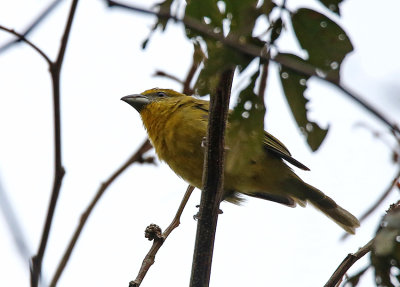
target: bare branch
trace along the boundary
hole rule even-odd
[[[54,162],[54,180],[52,192],[44,225],[38,250],[36,255],[32,257],[31,280],[31,287],[37,287],[41,273],[42,263],[47,244],[56,205],[65,171],[62,164],[61,149],[61,126],[60,103],[60,73],[65,51],[69,36],[78,1],[79,0],[73,0],[71,6],[69,14],[56,61],[50,65],[50,71],[52,80],[53,94],[54,133],[54,141],[55,149]]]
[[[158,251],[161,247],[169,235],[175,228],[179,226],[180,222],[180,218],[183,211],[195,187],[189,185],[183,198],[176,214],[170,225],[167,228],[162,235],[154,238],[152,247],[151,248],[143,260],[142,265],[135,280],[129,283],[129,287],[139,287],[148,271],[154,263],[155,257]]]
[[[97,203],[107,189],[116,179],[120,175],[131,165],[136,162],[142,163],[143,162],[150,162],[143,159],[143,154],[150,150],[152,147],[147,138],[145,141],[137,151],[101,185],[96,194],[84,212],[82,213],[80,221],[73,234],[60,262],[54,275],[49,286],[51,287],[55,287],[63,271],[67,264],[78,239],[89,217]]]
[[[400,168],[392,181],[391,181],[390,185],[387,188],[373,205],[367,210],[363,213],[359,219],[360,223],[361,222],[364,220],[376,210],[380,204],[384,203],[383,202],[386,198],[392,191],[400,181]],[[347,232],[346,234],[345,233],[341,238],[342,240],[347,238],[348,236]]]
[[[156,70],[156,72],[152,75],[155,76],[165,77],[175,81],[181,84],[183,84],[183,81],[178,78],[177,77],[166,72],[160,70]]]
[[[24,35],[19,33],[12,29],[4,27],[5,26],[0,25],[0,30],[2,30],[14,35],[14,36],[18,37],[19,40],[24,42],[34,49],[37,52],[44,58],[49,65],[50,66],[52,65],[52,61],[50,59],[43,51],[30,41],[27,39],[26,39]]]
[[[332,275],[324,286],[325,287],[335,287],[345,274],[352,265],[366,254],[371,251],[373,245],[374,239],[372,239],[364,246],[359,249],[356,253],[352,254],[348,254]]]
[[[268,59],[262,48],[248,43],[242,44],[231,38],[225,38],[223,35],[216,33],[206,25],[189,17],[185,16],[185,18],[181,19],[163,10],[158,12],[122,3],[117,1],[105,0],[109,7],[117,7],[150,15],[156,16],[162,19],[169,19],[184,24],[186,28],[192,29],[205,36],[216,40],[228,47],[247,55],[260,58],[266,60],[270,60],[280,64],[300,74],[308,76],[313,76],[319,79],[330,83],[335,86],[379,119],[393,131],[397,134],[400,134],[400,129],[370,104],[363,99],[353,91],[338,82],[336,78],[327,76],[328,77],[323,77],[317,74],[316,69],[313,65],[291,59],[287,57],[283,57],[278,54],[275,58]]]

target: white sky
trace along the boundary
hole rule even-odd
[[[67,172],[63,182],[43,267],[46,278],[51,278],[82,212],[102,182],[123,163],[146,137],[138,114],[130,107],[119,100],[122,96],[158,86],[180,90],[181,86],[169,80],[151,77],[156,69],[167,71],[183,79],[191,62],[192,47],[184,38],[182,26],[171,23],[166,34],[154,34],[146,51],[139,49],[155,19],[117,9],[109,9],[100,1],[88,0],[79,3],[62,71],[61,87],[63,163]],[[339,242],[342,230],[311,207],[291,209],[272,203],[250,198],[242,208],[224,202],[221,207],[224,212],[219,218],[212,273],[211,286],[322,286],[347,254],[355,251],[372,237],[381,215],[399,196],[394,193],[356,233],[345,242]],[[374,202],[389,183],[395,172],[388,148],[364,129],[355,127],[360,121],[386,133],[385,127],[338,91],[318,81],[313,81],[307,92],[310,99],[311,117],[323,125],[330,124],[328,137],[318,152],[312,154],[304,143],[289,111],[277,79],[276,66],[272,65],[268,84],[266,128],[284,142],[296,158],[311,168],[312,172],[297,172],[308,182],[321,189],[354,214],[359,215]],[[53,178],[52,96],[50,79],[46,64],[31,48],[21,44],[0,55],[0,180],[17,213],[32,252],[37,249],[48,204]],[[80,238],[58,286],[125,286],[135,278],[144,257],[151,245],[143,236],[144,228],[153,222],[165,229],[174,215],[187,185],[161,162],[157,166],[133,165],[111,186],[95,209]],[[342,72],[343,81],[395,121],[400,122],[399,80],[400,72],[398,27],[400,3],[396,1],[348,0],[341,6],[342,18],[338,19],[352,40],[356,50],[345,61]],[[200,192],[196,191],[182,216],[180,227],[173,232],[160,251],[142,286],[187,286],[189,281],[196,226],[192,217],[197,211]],[[29,286],[28,265],[21,260],[3,217],[0,217],[0,286]],[[57,52],[70,1],[65,1],[29,38],[53,58]],[[49,1],[0,1],[0,24],[21,31]],[[287,36],[279,43],[283,50],[297,51],[296,43]],[[373,286],[372,272],[361,280],[361,286]],[[362,260],[351,269],[351,274],[365,266],[367,260]],[[323,8],[315,1],[301,1],[310,7]],[[7,34],[0,32],[0,44],[11,38]],[[149,8],[149,1],[129,1]]]

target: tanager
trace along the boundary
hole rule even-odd
[[[139,112],[150,139],[159,158],[167,163],[173,171],[191,185],[201,189],[204,157],[204,148],[202,144],[206,135],[209,112],[209,102],[179,93],[173,90],[154,88],[139,94],[126,96],[121,99],[132,106]],[[242,201],[240,194],[272,201],[293,207],[298,204],[304,207],[308,201],[348,232],[354,234],[355,228],[359,226],[359,222],[356,217],[341,207],[332,199],[316,188],[308,184],[298,177],[288,165],[288,163],[306,171],[308,168],[292,157],[288,149],[277,139],[266,131],[264,141],[259,143],[263,146],[264,153],[258,158],[253,158],[245,170],[241,171],[240,176],[234,175],[225,170],[223,200],[238,204]],[[229,145],[225,156],[229,158]]]

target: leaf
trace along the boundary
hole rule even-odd
[[[145,49],[147,46],[151,37],[157,28],[159,28],[163,31],[165,31],[168,21],[168,19],[158,18],[156,23],[153,26],[148,36],[142,43],[142,49]],[[170,13],[173,0],[166,0],[164,1],[159,3],[153,6],[155,6],[155,7],[159,12]]]
[[[251,36],[255,23],[258,17],[262,14],[261,10],[257,8],[257,0],[249,0],[245,1],[225,1],[227,17],[230,19],[230,33],[238,35],[247,37]]]
[[[353,47],[345,31],[336,23],[324,15],[310,9],[302,8],[294,13],[291,18],[294,31],[301,47],[307,51],[309,57],[308,62],[318,68],[317,72],[320,76],[329,78],[339,83],[340,78],[339,74],[340,70],[340,66],[345,56],[353,50]]]
[[[195,84],[195,89],[197,94],[201,96],[207,95],[211,91],[215,89],[219,81],[219,76],[221,72],[231,67],[237,67],[241,70],[245,68],[253,59],[253,58],[231,49],[224,46],[219,42],[207,41],[208,56],[204,63],[204,67],[201,71],[197,80]]]
[[[239,174],[243,172],[243,170],[247,169],[247,165],[251,164],[260,156],[258,155],[264,152],[262,143],[264,138],[264,124],[265,108],[263,100],[263,97],[254,93],[255,84],[260,72],[258,71],[252,75],[250,83],[245,89],[241,91],[237,104],[229,117],[229,128],[227,131],[227,146],[229,147],[227,155],[226,170],[228,170],[230,174]]]
[[[271,28],[270,41],[270,45],[273,45],[276,40],[280,37],[283,27],[283,25],[282,18],[278,18],[276,21],[271,24],[272,30]]]
[[[188,0],[185,10],[185,17],[189,17],[198,21],[205,25],[209,26],[214,32],[222,34],[222,20],[224,16],[219,9],[216,1],[210,0],[204,0],[200,1],[196,0]],[[199,35],[199,33],[190,29],[186,29],[186,34],[189,39],[192,39]]]
[[[257,38],[252,36],[253,30],[258,17],[269,10],[274,5],[263,5],[257,7],[258,0],[228,1],[222,1],[207,0],[201,1],[189,0],[185,10],[185,17],[199,21],[222,38],[225,37],[242,45],[250,43],[261,48],[265,46],[265,42]],[[216,88],[221,72],[232,67],[237,68],[239,72],[244,70],[254,58],[224,45],[220,41],[205,37],[202,33],[190,29],[186,29],[186,34],[189,39],[194,39],[198,41],[200,36],[205,45],[207,57],[204,62],[204,66],[200,72],[194,87],[196,93],[202,96],[207,94]]]
[[[319,0],[320,2],[330,10],[335,13],[339,15],[340,15],[340,11],[339,6],[343,0]]]
[[[398,278],[395,274],[400,272],[400,210],[390,212],[383,218],[375,237],[373,248],[373,252],[371,252],[371,263],[375,271],[375,279],[379,286],[399,286],[400,283]]]
[[[304,93],[307,88],[307,82],[309,77],[297,74],[297,73],[280,65],[280,78],[285,95],[294,117],[302,133],[306,138],[308,144],[313,151],[317,150],[327,135],[328,129],[323,129],[316,123],[308,120],[307,113],[307,104],[309,100],[305,98]],[[278,57],[288,57],[294,60],[305,62],[304,60],[297,56],[292,54],[287,54],[281,53]]]

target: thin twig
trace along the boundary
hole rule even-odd
[[[269,60],[265,60],[262,64],[262,68],[259,87],[258,94],[258,96],[262,98],[264,103],[265,101],[265,94],[268,77],[269,64]],[[268,53],[267,57],[270,58],[269,54],[269,50]]]
[[[54,181],[51,196],[45,221],[37,254],[32,257],[31,280],[31,287],[37,287],[41,273],[42,263],[47,244],[56,205],[65,171],[62,164],[61,139],[61,123],[60,100],[60,74],[66,48],[78,2],[78,0],[73,0],[71,6],[69,14],[56,61],[50,64],[50,71],[52,80],[53,94],[54,133],[54,166]]]
[[[180,222],[180,218],[183,211],[195,187],[189,185],[183,198],[176,214],[170,225],[167,228],[162,234],[161,236],[154,238],[152,246],[149,251],[146,255],[142,263],[141,267],[135,280],[129,283],[129,287],[139,287],[151,266],[155,263],[155,257],[158,251],[161,247],[169,235],[175,228],[179,226]]]
[[[193,55],[192,64],[188,72],[185,80],[183,84],[183,93],[187,95],[192,95],[194,92],[190,85],[199,67],[203,60],[204,60],[205,56],[203,52],[198,52],[196,51],[196,47],[194,47]]]
[[[27,44],[42,56],[49,65],[50,67],[52,64],[52,62],[48,56],[37,46],[27,39],[26,39],[24,35],[19,33],[12,29],[0,25],[0,30],[2,30],[14,35],[14,36],[18,37],[19,40],[24,42]]]
[[[39,23],[43,21],[52,11],[55,7],[63,1],[59,0],[55,0],[39,14],[33,22],[25,29],[23,30],[25,31],[19,34],[23,36],[23,38],[19,37],[18,39],[7,42],[7,43],[0,47],[0,53],[2,53],[13,45],[18,43],[29,34],[37,27]]]
[[[172,20],[184,24],[186,28],[192,29],[205,36],[217,40],[222,44],[237,51],[250,56],[273,61],[300,74],[308,76],[313,76],[319,79],[330,83],[338,88],[355,101],[379,119],[390,128],[390,130],[400,135],[400,129],[382,114],[353,91],[338,82],[337,78],[328,76],[323,77],[316,72],[317,69],[312,65],[282,56],[279,54],[273,58],[269,59],[262,52],[263,48],[248,43],[242,44],[231,37],[225,38],[222,34],[216,33],[208,26],[196,20],[186,16],[182,19],[175,16],[164,10],[154,11],[122,3],[117,1],[105,0],[105,1],[109,7],[117,7],[150,15],[156,16],[162,19]]]
[[[150,160],[144,160],[142,155],[152,148],[150,143],[147,138],[145,141],[135,153],[102,184],[96,193],[94,197],[84,212],[82,213],[80,221],[74,232],[59,264],[49,286],[51,287],[55,287],[70,257],[79,237],[89,217],[97,203],[107,189],[116,179],[120,175],[131,165],[136,162],[142,163],[143,162],[153,162]]]
[[[359,249],[356,253],[352,254],[348,254],[332,275],[324,286],[325,287],[335,287],[345,274],[352,265],[366,254],[371,251],[373,245],[374,239],[372,239],[364,246]]]
[[[211,95],[206,148],[203,172],[203,187],[200,204],[195,245],[190,283],[190,287],[204,287],[209,286],[214,245],[220,203],[222,198],[223,186],[225,142],[224,140],[227,116],[229,108],[229,102],[232,82],[234,71],[233,67],[224,71],[221,75],[216,91]]]
[[[152,75],[155,76],[165,77],[175,81],[181,84],[183,84],[183,81],[178,78],[177,77],[166,72],[160,70],[156,70],[156,72]]]
[[[400,168],[394,178],[390,184],[387,188],[373,205],[368,209],[364,212],[362,216],[360,216],[359,221],[361,222],[364,220],[377,209],[379,205],[383,203],[383,202],[386,198],[392,191],[395,186],[400,182]],[[346,239],[348,236],[348,232],[341,237],[342,240]]]

